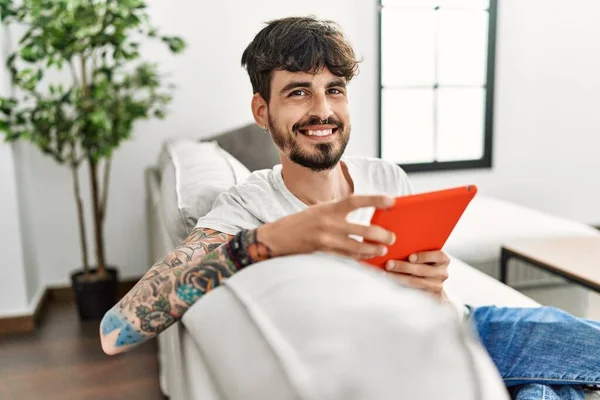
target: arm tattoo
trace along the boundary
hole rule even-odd
[[[212,230],[199,228],[201,229],[194,229],[184,242],[162,260],[154,265],[135,286],[129,294],[119,303],[121,308],[126,310],[129,313],[134,313],[138,299],[142,299],[147,302],[152,298],[156,298],[157,292],[162,291],[170,292],[168,285],[173,285],[172,275],[177,274],[191,264],[197,263],[205,256],[230,240],[233,236]],[[168,287],[163,288],[163,285]]]
[[[231,236],[213,231],[197,229],[193,232],[184,243],[172,252],[162,261],[156,264],[152,268],[125,297],[106,314],[101,323],[101,335],[106,336],[118,330],[114,338],[114,348],[125,350],[155,336],[181,318],[188,308],[201,298],[204,294],[217,287],[240,269],[253,263],[272,257],[268,247],[257,241],[256,230],[239,232],[230,242]]]

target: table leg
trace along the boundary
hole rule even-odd
[[[501,249],[500,268],[500,280],[502,283],[507,284],[508,280],[508,260],[510,259],[510,255],[508,251],[504,248]]]

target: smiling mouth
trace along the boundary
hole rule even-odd
[[[302,134],[306,136],[317,137],[324,137],[329,136],[337,132],[339,128],[335,127],[334,128],[320,129],[299,129],[298,131]]]

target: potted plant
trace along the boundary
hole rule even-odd
[[[0,129],[7,141],[26,140],[34,144],[43,152],[71,169],[79,227],[82,263],[82,268],[71,275],[76,301],[81,319],[99,318],[116,303],[118,272],[106,264],[103,230],[106,217],[111,159],[114,152],[122,142],[130,137],[137,119],[164,118],[173,85],[164,85],[156,65],[144,61],[140,53],[141,42],[153,39],[161,41],[175,54],[182,52],[186,43],[179,37],[160,35],[150,22],[144,0],[23,0],[16,3],[12,0],[0,0],[0,22],[8,26],[15,25],[24,30],[15,52],[8,57],[6,65],[12,79],[13,93],[10,97],[0,98]],[[96,265],[90,266],[87,254],[86,221],[82,199],[78,170],[84,164],[88,165]]]

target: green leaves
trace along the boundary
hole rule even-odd
[[[0,22],[7,22],[10,18],[15,16],[16,12],[14,8],[13,1],[11,0],[0,0]]]
[[[28,43],[28,44],[20,49],[20,56],[23,60],[28,62],[33,63],[41,59],[45,56],[43,49],[36,45],[32,43]]]
[[[23,0],[17,3],[12,0],[0,0],[0,21],[8,25],[17,24],[26,28],[19,41],[19,49],[8,58],[6,65],[11,76],[16,95],[12,98],[0,98],[0,135],[11,141],[21,139],[30,141],[58,162],[76,165],[84,159],[96,162],[111,156],[120,144],[131,137],[136,122],[141,119],[166,117],[168,105],[172,98],[172,86],[165,83],[157,65],[144,62],[139,51],[141,41],[149,39],[161,41],[176,55],[185,49],[185,41],[177,36],[163,36],[150,22],[145,0]],[[55,73],[65,66],[69,67],[72,80],[68,83],[63,82],[65,74]],[[60,77],[59,83],[52,77]]]
[[[18,87],[24,90],[31,92],[35,91],[36,87],[43,77],[43,73],[42,69],[34,70],[30,68],[26,68],[18,71],[13,77],[13,84]]]
[[[186,44],[182,38],[173,36],[164,36],[160,39],[167,44],[169,48],[173,53],[178,54],[182,52],[185,48]]]
[[[13,98],[0,98],[0,112],[1,112],[7,116],[10,116],[11,113],[17,104],[17,101]]]

